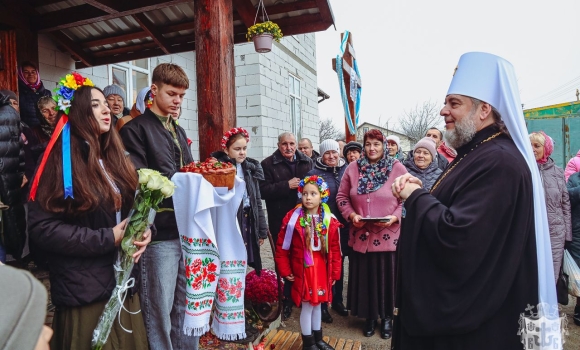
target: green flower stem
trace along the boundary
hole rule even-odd
[[[152,218],[150,222],[150,214],[151,210],[156,212],[159,210],[158,206],[165,197],[160,190],[149,190],[144,183],[140,185],[130,216],[121,244],[119,251],[120,257],[120,269],[115,271],[116,281],[116,285],[109,300],[106,305],[93,334],[93,339],[91,344],[93,350],[101,350],[106,343],[112,327],[122,306],[119,299],[119,292],[126,284],[129,279],[134,266],[134,260],[132,256],[140,249],[134,245],[134,241],[141,241],[144,234],[153,222]]]

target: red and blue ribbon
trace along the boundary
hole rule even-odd
[[[72,166],[70,146],[70,126],[68,123],[68,117],[65,113],[59,120],[57,124],[45,151],[32,184],[29,198],[33,201],[35,200],[39,182],[44,170],[48,158],[59,136],[62,134],[63,170],[64,194],[65,199],[69,197],[73,198],[72,170]]]

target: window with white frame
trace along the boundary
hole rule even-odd
[[[290,102],[291,128],[292,132],[298,140],[302,138],[301,134],[302,130],[301,100],[301,80],[294,76],[289,73],[289,88]]]
[[[147,58],[117,64],[109,65],[109,84],[115,84],[121,86],[126,93],[125,107],[130,109],[135,102],[138,92],[144,88],[151,85],[150,76],[150,60]]]

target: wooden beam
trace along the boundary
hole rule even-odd
[[[144,42],[136,44],[117,47],[113,49],[107,49],[94,52],[92,54],[94,57],[98,58],[110,56],[115,56],[121,54],[125,54],[142,51],[148,49],[159,48],[158,44],[154,42],[150,42],[142,43]],[[189,48],[192,52],[194,49],[193,42],[194,44],[194,36],[180,36],[167,40],[168,48],[173,54],[176,47],[185,44],[190,44]]]
[[[40,32],[47,32],[85,25],[111,19],[118,18],[168,7],[184,3],[190,3],[192,0],[168,0],[164,1],[154,0],[141,0],[137,1],[131,0],[119,1],[119,12],[115,13],[107,13],[90,5],[86,4],[48,13],[36,19],[36,29]]]
[[[220,142],[222,135],[236,125],[236,110],[233,29],[233,11],[232,0],[194,0],[195,31],[197,95],[199,139],[204,141],[199,143],[199,149],[200,159],[205,159],[214,151],[220,148]]]
[[[334,19],[329,0],[315,0],[321,16],[323,20],[323,21],[332,23],[330,25],[334,24]]]
[[[102,37],[98,39],[77,43],[84,48],[99,46],[140,39],[146,38],[149,34],[143,30],[138,30],[136,31],[122,34],[118,34]],[[165,27],[160,27],[159,30],[162,34],[167,34],[194,29],[194,25],[193,21],[189,21],[175,24]]]
[[[94,59],[94,65],[97,66],[117,63],[146,58],[161,56],[165,54],[159,47],[154,49],[146,50],[137,52],[133,52],[125,54],[113,56],[109,56],[97,58]],[[87,65],[82,62],[76,62],[75,67],[76,69],[80,69],[92,66],[93,65]]]
[[[233,5],[240,17],[245,26],[248,28],[254,24],[254,20],[256,13],[256,8],[252,4],[251,0],[232,0]]]
[[[308,0],[306,1],[300,1],[288,3],[282,3],[266,7],[266,11],[270,17],[271,16],[296,11],[312,9],[317,8],[317,2],[314,0]]]
[[[80,47],[74,43],[71,39],[61,32],[54,32],[49,35],[64,47],[72,54],[76,56],[80,61],[89,66],[93,65],[93,61],[92,57],[88,54]]]
[[[85,0],[85,4],[86,3],[103,11],[107,13],[112,14],[119,12],[117,8],[119,2],[114,0]]]
[[[66,1],[64,0],[28,0],[29,5],[34,7],[38,7],[55,4],[61,2]]]
[[[141,27],[152,39],[166,54],[170,54],[169,46],[166,40],[163,36],[159,29],[147,18],[145,14],[140,13],[132,16],[138,22]]]

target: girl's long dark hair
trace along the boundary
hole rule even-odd
[[[138,180],[136,172],[126,153],[118,133],[112,125],[108,132],[101,134],[99,125],[93,113],[91,93],[92,89],[101,90],[95,87],[84,86],[77,89],[68,114],[69,119],[71,138],[71,149],[73,188],[74,199],[64,199],[62,156],[62,135],[58,138],[51,153],[48,157],[44,171],[39,182],[36,200],[45,211],[75,215],[95,210],[100,206],[107,208],[121,208],[128,209],[132,205]],[[120,190],[121,198],[114,190],[98,162],[101,158],[108,174]],[[61,112],[59,118],[63,116]]]

